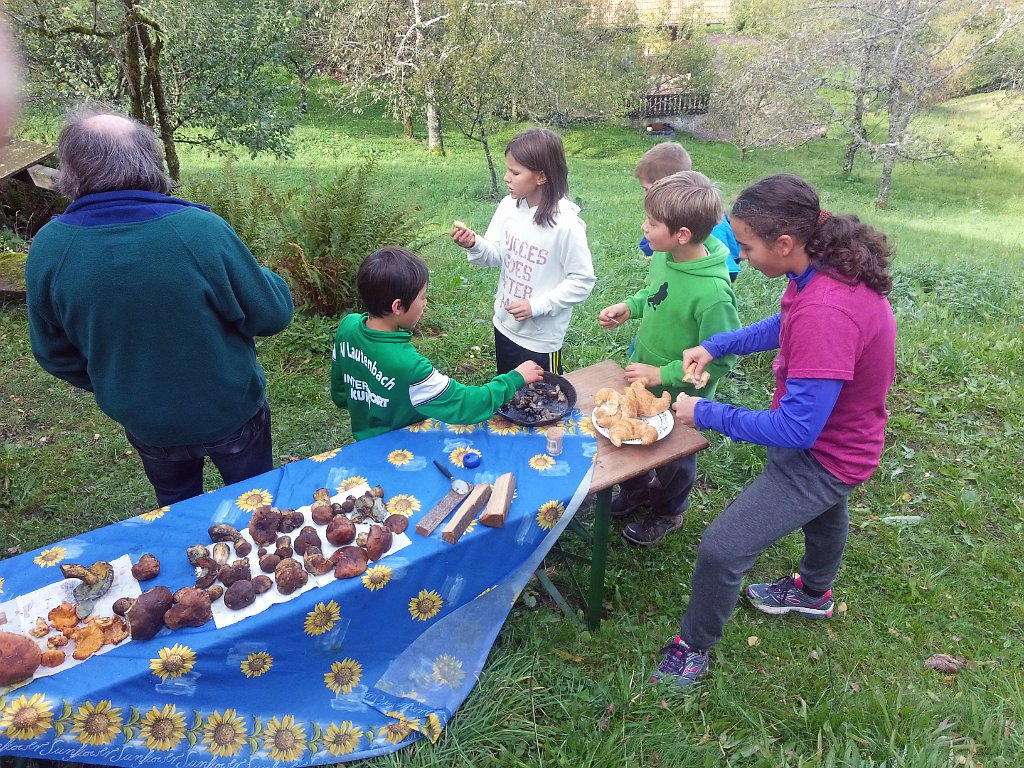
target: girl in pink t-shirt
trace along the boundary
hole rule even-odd
[[[732,223],[742,259],[767,276],[787,278],[779,313],[741,330],[718,334],[683,352],[683,368],[698,382],[707,364],[723,355],[778,350],[772,366],[777,385],[769,410],[754,411],[683,394],[676,399],[676,417],[680,422],[769,447],[765,469],[706,529],[698,549],[689,601],[679,632],[660,652],[664,657],[652,678],[690,686],[708,671],[708,650],[721,639],[725,623],[735,609],[743,576],[767,547],[796,530],[804,531],[805,549],[797,575],[774,582],[747,585],[745,593],[754,607],[768,614],[796,613],[809,618],[824,619],[833,615],[832,585],[839,569],[849,530],[847,495],[878,468],[887,418],[886,397],[894,378],[896,325],[887,296],[893,286],[888,271],[890,250],[885,236],[851,215],[834,215],[820,208],[819,196],[808,183],[792,174],[767,177],[742,191],[732,209]]]

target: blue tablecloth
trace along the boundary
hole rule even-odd
[[[410,515],[409,546],[376,562],[362,578],[334,580],[230,626],[165,630],[149,641],[126,641],[67,670],[0,694],[0,754],[114,765],[234,766],[307,765],[346,761],[392,752],[425,736],[433,741],[475,684],[494,639],[521,589],[587,494],[596,446],[589,420],[575,410],[565,420],[564,452],[555,459],[546,454],[544,430],[521,429],[499,418],[466,428],[429,421],[291,464],[241,483],[0,562],[0,604],[60,580],[59,563],[86,563],[152,552],[162,561],[162,574],[141,588],[163,583],[173,591],[195,581],[185,547],[208,542],[207,527],[214,521],[246,528],[253,506],[262,500],[283,509],[311,504],[314,490],[324,486],[334,494],[364,481],[383,487],[388,509]],[[449,483],[431,462],[438,458],[457,476],[475,483],[492,482],[503,472],[514,472],[518,486],[505,527],[491,528],[475,523],[455,545],[441,540],[441,525],[428,538],[414,533],[415,524],[448,491]],[[471,450],[483,458],[476,470],[463,469],[461,456]]]

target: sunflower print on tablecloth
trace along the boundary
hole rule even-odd
[[[196,658],[195,653],[188,647],[180,644],[176,644],[169,648],[164,646],[158,653],[158,658],[150,659],[150,669],[153,674],[160,678],[162,682],[183,676],[191,671],[195,664]]]
[[[359,684],[362,674],[362,665],[354,659],[347,658],[332,663],[330,671],[323,676],[326,687],[337,694],[346,694],[350,692]]]
[[[371,591],[376,591],[381,589],[388,584],[392,576],[392,571],[390,567],[386,565],[376,565],[367,569],[362,576],[361,580],[364,587]]]
[[[142,514],[138,515],[139,518],[148,522],[151,522],[161,518],[170,510],[170,505],[166,505]]]
[[[423,731],[431,743],[436,743],[440,736],[443,729],[443,726],[437,714],[431,711],[426,717]]]
[[[466,434],[474,432],[480,425],[478,424],[461,425],[453,424],[449,424],[448,427],[449,431],[455,434]]]
[[[245,747],[247,739],[247,731],[244,719],[238,716],[235,709],[227,709],[222,713],[216,711],[207,719],[203,727],[203,743],[211,754],[220,757],[231,757],[236,755]]]
[[[4,578],[0,576],[0,594],[4,593],[3,592],[4,584]]]
[[[255,652],[250,654],[240,662],[240,668],[244,675],[249,678],[259,677],[269,671],[273,663],[273,658],[269,653],[263,652]]]
[[[397,744],[403,741],[414,730],[420,730],[420,723],[418,718],[414,719],[407,718],[404,714],[396,711],[383,713],[389,717],[396,718],[397,722],[391,723],[382,727],[379,731],[379,736],[384,737],[390,743]]]
[[[272,504],[273,500],[273,496],[265,489],[252,489],[240,495],[236,501],[237,506],[244,511],[254,511],[259,507]]]
[[[449,460],[451,464],[457,467],[463,467],[463,460],[465,456],[472,453],[482,458],[482,452],[478,449],[465,446],[461,446],[451,451],[449,455]]]
[[[53,722],[52,705],[40,692],[27,697],[22,695],[12,701],[7,702],[0,716],[0,732],[12,740],[27,740],[36,739],[51,728]]]
[[[340,618],[340,606],[332,599],[326,604],[322,602],[316,604],[313,610],[307,614],[304,624],[304,632],[311,636],[321,635],[332,629]]]
[[[565,512],[565,508],[563,502],[551,500],[547,502],[540,507],[536,517],[538,525],[545,530],[551,530],[560,519]]]
[[[122,719],[119,708],[113,707],[109,700],[102,700],[97,704],[87,701],[74,713],[72,734],[84,745],[97,746],[103,746],[108,745],[121,734]]]
[[[428,419],[408,425],[405,429],[410,432],[414,432],[414,433],[431,431],[439,427],[439,423],[436,419],[429,418]]]
[[[437,615],[445,602],[436,591],[428,591],[424,589],[419,592],[418,595],[412,598],[409,603],[409,611],[413,619],[421,621],[425,621]]]
[[[276,716],[267,723],[265,732],[264,745],[273,760],[284,762],[296,761],[306,751],[306,737],[304,727],[300,724],[295,723],[293,715],[287,715],[279,720]]]
[[[387,459],[389,463],[395,466],[403,466],[410,463],[415,457],[413,453],[407,449],[395,449],[389,453]]]
[[[67,553],[65,548],[60,546],[55,546],[41,551],[39,555],[34,558],[34,562],[42,568],[51,567],[56,565],[63,561]]]
[[[358,746],[363,737],[363,732],[361,728],[355,725],[350,721],[344,721],[339,724],[332,723],[324,730],[323,741],[324,745],[329,753],[336,756],[340,756],[353,752]]]
[[[334,458],[340,450],[340,448],[335,448],[335,449],[311,456],[310,459],[315,462],[322,463]]]
[[[385,506],[389,514],[400,514],[406,517],[411,517],[413,513],[418,512],[421,508],[421,502],[414,496],[410,494],[399,494],[389,499]]]
[[[555,459],[546,454],[537,454],[529,459],[529,466],[533,469],[542,472],[552,468],[555,464]]]
[[[358,475],[356,476],[351,476],[342,480],[336,489],[339,492],[344,492],[361,485],[367,484],[367,478]]]
[[[456,657],[446,654],[442,654],[434,660],[432,667],[432,678],[438,683],[455,688],[459,687],[464,681],[466,676],[462,662]]]
[[[591,437],[596,437],[596,430],[593,424],[592,418],[588,416],[579,419],[577,423],[580,433],[584,434]]]
[[[184,738],[186,729],[185,717],[184,713],[178,712],[174,704],[166,704],[161,708],[153,707],[146,715],[141,724],[139,736],[151,751],[167,751],[175,749],[180,741]]]
[[[496,414],[489,419],[486,423],[490,431],[495,434],[501,436],[514,435],[523,431],[521,427],[500,415]]]

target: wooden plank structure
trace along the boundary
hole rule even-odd
[[[455,514],[442,531],[442,538],[447,542],[453,544],[457,542],[487,502],[491,494],[492,486],[488,482],[475,485]]]
[[[514,474],[510,472],[501,475],[495,480],[487,506],[479,518],[481,523],[486,526],[499,528],[503,527],[516,487],[516,482]]]
[[[24,140],[12,140],[8,143],[0,146],[0,183],[12,179],[50,190],[54,189],[56,170],[41,164],[55,156],[56,147]]]

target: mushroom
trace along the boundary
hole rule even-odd
[[[249,561],[246,559],[237,559],[229,565],[222,566],[219,571],[218,577],[221,582],[226,588],[230,588],[234,583],[240,580],[251,581],[251,573]]]
[[[247,580],[240,580],[233,583],[227,590],[224,596],[224,602],[227,607],[233,610],[240,610],[252,605],[256,597],[256,593],[252,583]]]
[[[210,557],[201,557],[194,563],[196,579],[195,586],[199,588],[206,588],[212,585],[218,576],[219,568],[215,560]]]
[[[356,529],[354,523],[342,514],[332,519],[327,525],[325,536],[329,543],[335,546],[341,546],[349,544],[354,540],[356,533]]]
[[[133,640],[148,640],[157,634],[163,627],[163,616],[172,607],[173,599],[170,590],[164,586],[156,586],[142,593],[134,602],[125,615],[131,635]]]
[[[216,542],[212,549],[212,557],[219,566],[227,564],[231,554],[231,546],[226,542]]]
[[[295,510],[288,509],[281,512],[281,518],[277,528],[280,533],[289,533],[293,531],[303,524],[304,520],[302,513]]]
[[[276,583],[278,591],[282,594],[287,595],[292,593],[304,586],[308,580],[308,574],[297,560],[289,559],[281,562],[275,572]]]
[[[323,575],[334,569],[334,563],[327,559],[319,548],[314,546],[309,546],[303,556],[305,569],[314,575]]]
[[[131,571],[134,578],[140,582],[149,580],[156,577],[160,572],[160,562],[152,553],[147,553],[142,555],[136,564],[132,567]]]
[[[333,553],[330,559],[335,563],[335,577],[339,579],[357,577],[367,570],[368,557],[366,551],[360,547],[350,546],[345,546]]]
[[[88,567],[78,564],[61,564],[61,571],[65,578],[71,578],[80,579],[83,583],[74,588],[73,594],[77,601],[76,612],[79,618],[84,618],[92,612],[95,602],[109,590],[113,582],[113,568],[109,562],[103,561],[97,561]]]
[[[253,512],[248,528],[251,537],[255,543],[261,545],[268,544],[276,539],[278,527],[281,517],[280,511],[268,505],[262,505]]]
[[[267,592],[273,585],[273,581],[269,576],[262,574],[253,578],[251,582],[254,591],[257,595]]]
[[[30,679],[41,664],[41,652],[35,642],[25,636],[7,632],[0,632],[0,686],[8,686]]]
[[[304,555],[306,550],[310,545],[322,550],[322,543],[316,529],[311,526],[304,526],[300,532],[299,536],[295,539],[293,547],[295,553],[299,555]]]
[[[324,525],[334,517],[334,512],[329,502],[316,502],[311,508],[310,512],[313,522],[320,525]]]
[[[184,627],[200,627],[212,619],[211,601],[209,593],[204,589],[192,587],[184,587],[173,594],[174,605],[164,614],[163,620],[165,625],[173,631]]]
[[[209,527],[208,532],[211,540],[215,542],[230,542],[240,537],[240,531],[234,526],[223,523],[218,523]]]
[[[369,559],[373,561],[379,560],[391,547],[393,539],[392,532],[381,525],[373,525],[370,529],[368,536],[366,547]]]
[[[405,515],[395,513],[386,518],[383,524],[385,528],[395,534],[403,533],[408,528],[409,520]]]

